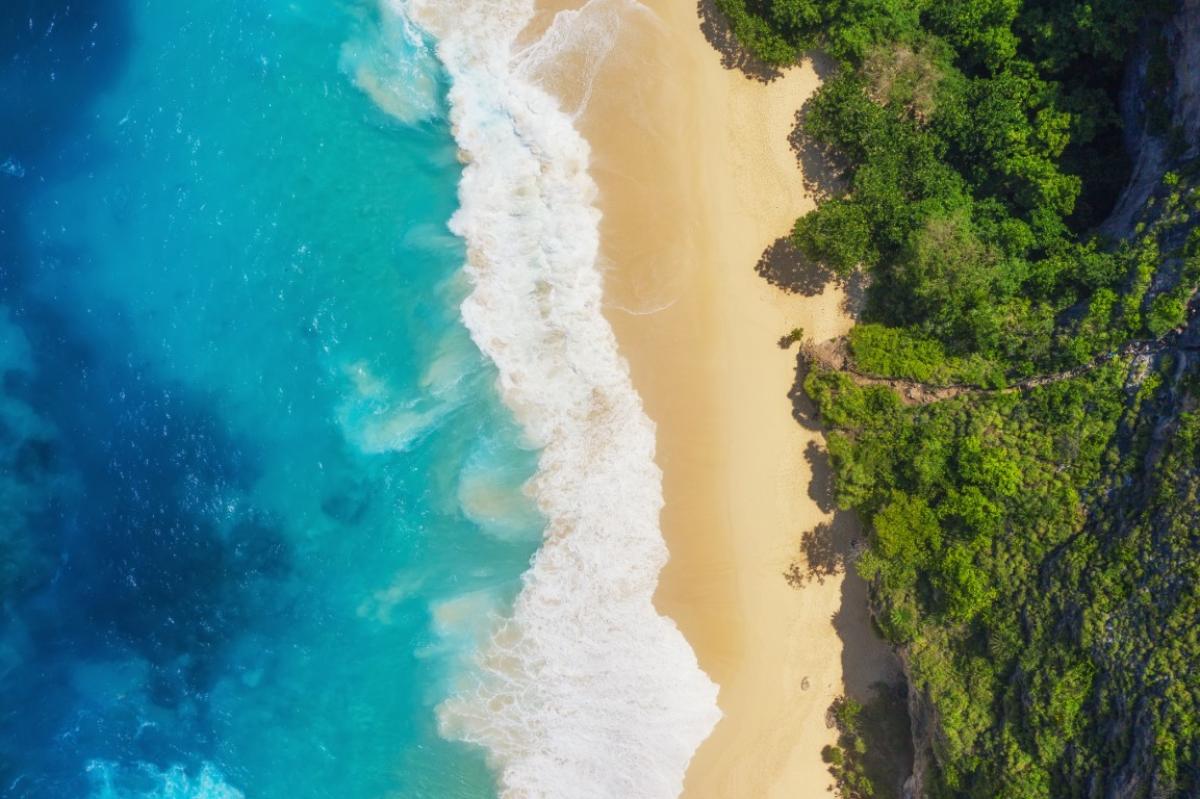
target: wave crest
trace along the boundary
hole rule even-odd
[[[245,799],[244,794],[226,783],[219,771],[210,764],[204,764],[193,776],[179,764],[164,770],[160,770],[151,764],[143,763],[127,766],[108,761],[97,760],[88,763],[86,770],[92,785],[91,799]]]
[[[453,228],[467,243],[471,292],[461,309],[475,342],[498,365],[500,393],[528,434],[542,449],[532,491],[548,526],[509,619],[503,622],[456,693],[439,708],[444,734],[486,747],[497,769],[504,797],[674,797],[680,792],[686,765],[719,718],[716,691],[674,623],[658,614],[651,601],[667,552],[659,527],[662,476],[654,461],[655,435],[602,310],[603,288],[598,262],[600,213],[595,206],[597,187],[588,172],[590,149],[556,99],[532,81],[531,54],[543,65],[555,40],[578,48],[579,39],[552,23],[551,39],[517,50],[516,40],[533,16],[532,0],[391,0],[437,40],[437,54],[451,77],[451,118],[465,166]]]

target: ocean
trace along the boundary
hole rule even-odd
[[[715,691],[672,623],[655,613],[650,599],[666,552],[657,524],[662,499],[652,431],[603,316],[594,185],[587,173],[587,146],[552,100],[525,76],[516,40],[533,7],[522,0],[202,0],[11,0],[0,13],[0,578],[0,795],[17,798],[356,799],[521,796],[675,796],[688,759],[716,720]]]

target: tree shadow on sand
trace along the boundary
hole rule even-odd
[[[826,578],[832,577],[845,571],[857,548],[857,527],[847,514],[837,514],[831,522],[822,522],[801,536],[799,557],[790,564],[784,575],[789,585],[795,588],[802,588],[810,582],[824,583]]]
[[[802,534],[799,555],[788,568],[785,577],[790,585],[798,588],[812,581],[823,583],[825,579],[846,571],[863,545],[861,528],[855,515],[838,509],[834,501],[832,469],[827,452],[813,441],[806,446],[805,455],[811,477],[807,489],[808,495],[823,513],[832,514],[830,520],[819,523],[815,528]]]
[[[756,273],[773,286],[787,293],[811,297],[820,296],[831,283],[840,287],[844,293],[840,307],[841,311],[855,319],[860,317],[866,305],[868,288],[870,284],[869,277],[861,268],[845,277],[837,274],[827,267],[808,258],[794,244],[790,236],[781,236],[765,249],[755,266]],[[780,339],[780,346],[786,349],[797,341],[786,335]]]
[[[810,297],[819,295],[836,276],[831,270],[809,259],[793,244],[790,236],[782,236],[770,245],[763,253],[755,267],[757,274],[772,285],[788,293],[795,293]]]
[[[801,351],[797,351],[795,378],[787,396],[792,404],[792,414],[795,421],[807,430],[816,431],[822,430],[815,406],[804,390],[804,382],[811,368],[808,360]]]
[[[701,30],[707,41],[720,54],[722,66],[727,69],[740,71],[745,78],[768,84],[781,77],[789,65],[779,66],[766,63],[749,51],[738,41],[726,16],[717,8],[715,0],[699,0],[697,7]],[[836,68],[836,62],[824,54],[806,51],[797,62],[804,59],[810,60],[818,76],[824,81]]]
[[[789,234],[780,237],[765,250],[756,265],[756,272],[773,285],[787,292],[811,296],[819,295],[830,282],[848,283],[847,279],[841,278],[826,266],[810,259],[795,246]],[[812,104],[811,97],[796,113],[794,126],[787,139],[801,169],[801,177],[806,193],[819,204],[844,192],[845,164],[826,146],[814,140],[807,132],[807,122]],[[819,56],[813,56],[813,63],[818,64],[824,60]]]
[[[726,17],[716,6],[714,0],[699,0],[697,8],[700,19],[701,30],[707,41],[720,54],[722,66],[726,69],[740,71],[746,78],[763,83],[770,83],[783,75],[781,69],[766,63],[755,57],[738,42]]]
[[[861,318],[868,303],[868,293],[870,286],[870,277],[861,267],[841,281],[844,294],[841,304],[841,311],[856,321]]]
[[[834,483],[831,465],[828,453],[814,442],[810,441],[806,446],[804,456],[812,477],[810,481],[808,492],[809,497],[823,513],[830,514],[836,513],[838,509],[834,497]]]
[[[904,784],[911,771],[914,758],[907,706],[907,688],[903,680],[874,682],[862,697],[838,697],[827,711],[827,725],[838,729],[837,753],[831,752],[834,747],[827,747],[823,754],[831,774],[839,784],[842,796],[870,796],[876,799],[900,799],[905,793]]]
[[[783,576],[792,587],[801,591],[814,582],[821,584],[827,579],[841,574],[840,603],[831,620],[842,645],[841,663],[845,696],[863,707],[856,734],[865,744],[865,752],[843,753],[857,761],[855,767],[876,786],[876,796],[900,798],[905,779],[911,774],[913,761],[904,678],[898,658],[879,633],[870,614],[869,585],[856,571],[854,563],[866,544],[862,524],[855,513],[838,509],[834,497],[834,481],[828,452],[814,441],[807,446],[804,454],[809,468],[808,495],[830,518],[800,536],[798,555]],[[807,370],[806,360],[798,356],[796,378],[790,395],[796,420],[810,429],[820,429],[815,407],[802,389]]]
[[[828,146],[814,139],[808,132],[808,119],[812,112],[813,98],[810,97],[796,112],[794,125],[788,137],[789,144],[801,167],[805,189],[818,203],[835,196],[845,190],[845,179],[848,163]],[[813,55],[814,66],[824,63],[825,59],[818,55]],[[818,66],[817,71],[819,75],[824,71],[832,71],[832,66],[826,66],[824,70]]]

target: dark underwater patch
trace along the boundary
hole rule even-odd
[[[126,352],[107,351],[72,321],[76,310],[30,290],[39,269],[86,270],[90,262],[87,252],[46,252],[23,226],[28,200],[47,183],[71,178],[106,157],[90,136],[87,108],[121,71],[129,41],[128,9],[117,0],[33,0],[8,5],[0,14],[0,162],[18,166],[0,173],[0,301],[31,346],[33,370],[3,366],[3,401],[45,425],[31,433],[0,417],[0,439],[8,461],[0,476],[2,495],[20,498],[0,539],[0,588],[4,611],[0,626],[0,792],[15,797],[83,796],[86,764],[92,757],[188,763],[214,744],[204,707],[228,646],[247,628],[256,580],[285,578],[291,561],[284,536],[250,509],[226,531],[214,512],[222,497],[243,493],[257,474],[248,443],[232,440],[205,402],[176,385],[163,384]],[[100,664],[123,664],[108,670],[130,677],[110,703],[79,688],[80,676]],[[140,700],[177,718],[174,726],[144,725]]]

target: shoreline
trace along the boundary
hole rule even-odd
[[[684,797],[807,796],[834,786],[820,750],[838,735],[826,722],[827,707],[842,693],[865,698],[871,683],[895,679],[894,657],[874,633],[867,615],[866,585],[840,570],[796,589],[783,576],[794,562],[804,571],[801,538],[823,524],[835,547],[845,548],[858,533],[855,521],[831,507],[821,434],[796,423],[790,396],[795,376],[795,351],[779,349],[778,338],[798,325],[815,341],[845,333],[852,323],[836,286],[814,296],[785,293],[755,273],[754,264],[812,203],[789,140],[797,110],[820,83],[811,61],[764,85],[722,65],[722,55],[705,39],[696,6],[652,0],[649,14],[625,8],[617,41],[602,68],[587,84],[591,96],[578,126],[592,148],[591,172],[599,186],[606,312],[648,414],[656,424],[656,461],[664,473],[663,533],[671,555],[654,598],[657,609],[677,623],[705,671],[720,687],[718,703],[725,717],[697,751],[686,775]],[[573,86],[555,88],[568,98]],[[595,0],[582,13],[597,13]]]
[[[449,118],[464,163],[451,230],[466,243],[468,292],[459,309],[476,346],[495,365],[499,395],[538,452],[537,472],[525,485],[547,526],[511,608],[436,712],[442,736],[485,747],[502,797],[570,796],[586,799],[677,796],[692,754],[718,721],[717,686],[703,673],[679,628],[652,606],[660,569],[669,556],[658,521],[662,503],[660,468],[654,462],[655,434],[604,312],[597,185],[589,172],[590,147],[577,128],[569,94],[551,96],[545,79],[577,74],[581,107],[591,86],[586,68],[612,39],[602,28],[577,28],[574,15],[558,14],[544,33],[519,46],[522,31],[535,21],[533,0],[487,3],[414,0],[411,18],[436,41],[436,54],[450,77]]]

